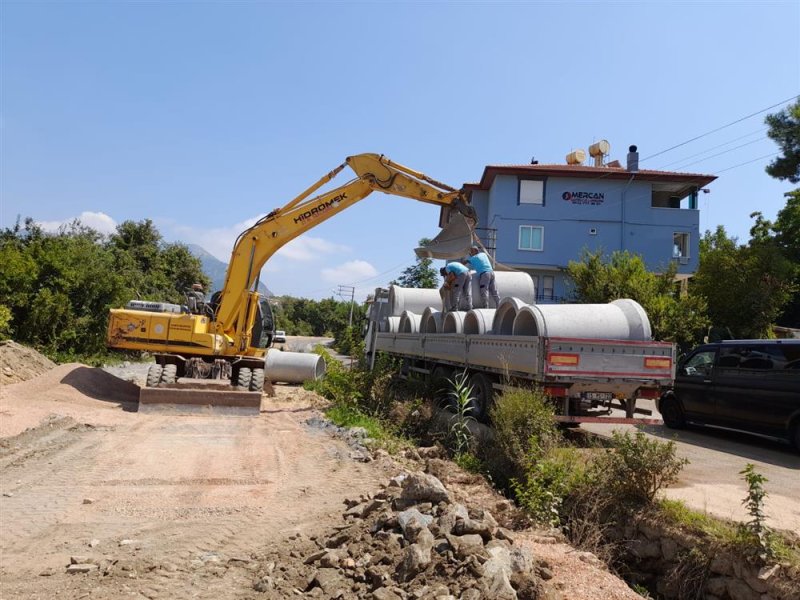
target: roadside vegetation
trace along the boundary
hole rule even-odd
[[[674,573],[665,574],[684,590],[681,597],[693,597],[703,585],[712,556],[725,551],[758,564],[783,563],[800,570],[800,541],[769,529],[765,524],[765,479],[749,464],[741,473],[749,491],[743,501],[752,519],[740,525],[688,509],[683,503],[663,498],[663,489],[676,482],[687,461],[677,456],[675,443],[655,440],[642,433],[615,433],[607,443],[594,442],[559,428],[551,402],[539,389],[509,388],[495,399],[490,413],[493,435],[479,439],[471,408],[473,392],[460,372],[451,377],[445,390],[434,389],[434,385],[413,377],[399,379],[400,363],[387,357],[378,357],[373,372],[361,362],[349,370],[322,349],[317,349],[328,361],[328,378],[309,385],[331,402],[326,415],[337,425],[365,427],[374,445],[394,453],[417,446],[441,445],[442,451],[464,470],[483,476],[499,491],[512,499],[532,523],[561,530],[574,547],[592,552],[623,576],[630,561],[623,531],[634,522],[659,524],[670,530],[677,529],[696,539],[696,547],[680,559]]]

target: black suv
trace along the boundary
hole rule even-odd
[[[787,440],[800,450],[800,340],[732,340],[702,345],[686,356],[677,369],[674,387],[662,395],[658,406],[665,424],[671,428],[682,428],[687,422],[723,427]]]

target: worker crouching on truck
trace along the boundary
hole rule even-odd
[[[461,310],[472,310],[471,281],[471,272],[467,267],[457,262],[452,262],[440,269],[440,274],[444,279],[444,283],[440,289],[440,294],[442,298],[444,312],[451,312]]]
[[[478,277],[480,295],[481,299],[480,302],[481,308],[490,308],[489,303],[489,295],[494,300],[495,308],[499,307],[500,301],[499,295],[496,287],[495,274],[489,256],[484,252],[480,250],[476,245],[470,248],[470,257],[466,258],[463,262],[470,265],[475,271]]]

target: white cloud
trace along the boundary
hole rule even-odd
[[[104,234],[110,234],[115,232],[117,224],[110,216],[102,212],[83,211],[79,216],[59,221],[42,221],[38,223],[43,230],[51,232],[55,232],[63,225],[68,225],[77,219],[83,225]]]
[[[322,269],[321,274],[322,279],[328,283],[343,284],[349,284],[358,282],[375,276],[379,273],[376,268],[368,262],[363,260],[352,260],[335,267]]]
[[[290,260],[301,261],[308,261],[319,259],[321,255],[351,253],[351,248],[345,245],[335,243],[324,239],[307,236],[303,236],[293,240],[279,250],[276,255]]]

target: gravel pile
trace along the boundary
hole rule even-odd
[[[543,586],[541,572],[546,571],[527,550],[515,545],[513,532],[499,526],[488,510],[471,510],[455,502],[440,480],[430,474],[415,472],[393,478],[381,491],[371,496],[347,501],[342,524],[326,534],[305,539],[299,534],[292,537],[291,547],[264,556],[253,588],[267,598],[285,598],[300,594],[310,597],[325,598],[390,600],[522,600],[557,597],[557,593]],[[287,562],[285,552],[297,560]]]

